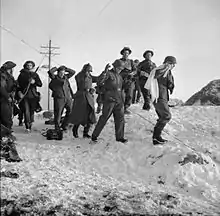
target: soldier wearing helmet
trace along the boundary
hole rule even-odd
[[[8,61],[4,63],[0,69],[1,82],[0,91],[0,101],[1,105],[0,120],[1,124],[3,125],[10,130],[11,130],[13,124],[12,119],[12,109],[13,95],[17,87],[17,84],[13,76],[13,70],[16,65],[14,62]]]
[[[175,66],[176,62],[176,58],[172,56],[167,56],[165,59],[161,69],[157,69],[155,73],[155,78],[157,79],[159,90],[159,95],[158,99],[154,104],[155,109],[158,116],[158,119],[156,124],[154,128],[153,137],[153,144],[156,145],[160,144],[164,144],[167,140],[163,139],[161,136],[162,131],[171,118],[171,115],[168,104],[169,98],[169,94],[173,94],[174,84],[174,79],[172,74],[171,71]]]
[[[149,111],[150,109],[150,92],[145,88],[144,87],[147,81],[151,71],[156,67],[156,64],[151,60],[154,54],[155,53],[151,50],[146,50],[143,54],[144,59],[138,66],[138,71],[139,83],[143,97],[144,101],[144,105],[143,105],[142,109]]]
[[[130,48],[128,47],[124,47],[121,51],[120,53],[122,56],[123,57],[119,59],[124,63],[124,68],[120,73],[121,77],[122,76],[124,84],[125,100],[125,114],[130,114],[129,110],[128,109],[132,103],[133,93],[135,86],[135,80],[134,76],[136,73],[136,68],[133,60],[128,58],[130,57],[129,56],[132,52]]]
[[[124,138],[124,128],[125,124],[124,115],[124,101],[123,84],[123,80],[121,76],[120,77],[120,72],[123,70],[125,65],[123,61],[117,60],[113,63],[113,69],[109,70],[111,66],[108,64],[106,65],[105,70],[100,76],[98,80],[99,83],[104,85],[104,99],[102,113],[94,130],[92,136],[92,141],[97,142],[97,139],[108,120],[113,113],[113,115],[115,123],[115,131],[116,141],[124,143],[128,142],[126,141],[128,140]]]
[[[19,87],[17,91],[17,94],[19,98],[20,102],[21,113],[22,112],[24,112],[24,120],[25,124],[26,132],[31,132],[33,121],[34,123],[34,113],[39,105],[40,98],[40,94],[37,90],[38,87],[42,87],[42,82],[38,74],[34,71],[35,63],[32,61],[26,61],[23,66],[23,69],[21,70],[17,80]]]

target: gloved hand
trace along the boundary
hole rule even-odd
[[[105,68],[104,72],[107,73],[108,71],[111,67],[112,66],[108,63]]]

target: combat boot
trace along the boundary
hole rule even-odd
[[[19,126],[23,126],[23,124],[22,120],[19,120]]]
[[[92,125],[88,124],[84,127],[83,136],[83,138],[89,138],[90,140],[91,136],[87,133],[89,133],[89,130],[91,126]]]
[[[150,106],[148,103],[144,103],[143,107],[141,108],[144,110],[149,111],[151,107]]]
[[[120,139],[115,140],[118,142],[124,143],[124,144],[128,142],[128,139],[122,138]]]
[[[156,145],[157,145],[163,144],[167,141],[165,140],[161,137],[161,133],[162,131],[157,127],[154,128],[153,137],[153,144]]]

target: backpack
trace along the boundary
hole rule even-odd
[[[42,132],[42,135],[48,139],[46,140],[62,140],[63,138],[63,131],[54,129],[46,129],[46,130]]]

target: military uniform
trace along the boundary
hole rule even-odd
[[[133,75],[130,74],[136,71],[136,69],[133,60],[129,59],[125,59],[121,58],[120,61],[122,61],[124,64],[124,68],[121,72],[120,75],[122,76],[124,83],[125,101],[124,105],[125,107],[125,111],[132,104],[133,94],[135,86],[135,79]]]
[[[114,118],[115,124],[115,130],[116,140],[119,141],[123,141],[124,139],[124,128],[125,124],[124,115],[124,94],[122,89],[123,87],[123,80],[121,76],[116,72],[113,69],[107,72],[108,73],[103,72],[100,76],[99,82],[104,84],[105,93],[104,94],[104,100],[102,113],[94,130],[92,136],[92,140],[94,140],[95,141],[100,134],[101,132],[110,117],[111,117],[112,113]]]
[[[95,77],[91,76],[91,74],[86,75],[86,69],[87,71],[90,67],[92,68],[90,64],[85,64],[82,71],[78,73],[75,77],[77,86],[77,92],[75,93],[73,105],[71,114],[69,118],[69,123],[70,123],[74,124],[73,131],[73,136],[78,139],[78,129],[80,125],[84,126],[83,137],[86,138],[91,138],[88,134],[89,131],[92,124],[96,123],[95,109],[94,102],[94,90],[92,87],[92,83],[96,81]]]
[[[144,87],[146,83],[150,73],[156,66],[157,65],[150,60],[146,60],[145,58],[138,66],[138,71],[139,83],[140,87],[144,100],[144,104],[143,109],[147,109],[146,110],[150,109],[150,92],[145,88]]]
[[[13,100],[12,95],[13,92],[15,92],[17,85],[17,84],[14,78],[11,74],[6,71],[7,69],[11,69],[15,67],[17,65],[12,62],[6,62],[0,69],[1,82],[0,93],[0,99],[1,107],[0,118],[1,124],[8,128],[10,131],[11,129],[13,124],[12,117],[12,102],[9,100]]]
[[[48,73],[50,78],[52,79],[49,85],[49,87],[52,91],[52,96],[54,99],[54,117],[55,129],[60,130],[60,127],[64,129],[65,130],[67,126],[67,122],[69,118],[72,108],[73,91],[72,90],[70,85],[69,80],[75,73],[75,71],[71,69],[65,68],[64,69],[64,70],[69,73],[62,78],[61,79],[58,75],[54,75],[54,73],[59,69],[55,68],[52,68]],[[62,126],[60,126],[61,119],[64,108],[66,109],[66,113],[64,119],[62,123]]]
[[[18,94],[20,93],[25,94],[24,97],[21,102],[22,109],[24,113],[24,117],[26,129],[29,130],[30,130],[34,121],[34,113],[37,106],[38,106],[40,94],[37,91],[37,87],[42,87],[42,82],[38,74],[29,70],[24,68],[25,69],[22,69],[18,77],[18,79],[17,81],[19,86],[18,89]],[[30,80],[35,80],[35,83],[33,84],[30,83]]]
[[[174,79],[170,70],[166,68],[170,67],[166,65],[164,69],[160,69],[156,70],[155,74],[155,78],[157,79],[159,90],[159,96],[156,103],[154,101],[154,105],[158,118],[157,122],[154,128],[153,137],[153,143],[156,144],[164,143],[167,140],[164,140],[161,136],[162,131],[171,118],[171,115],[168,104],[169,98],[169,91],[171,95],[172,94],[174,87]],[[176,63],[176,59],[174,57],[170,58],[166,57],[168,58],[165,58],[165,64],[169,60],[175,64]],[[163,74],[167,73],[167,75],[166,76]]]

